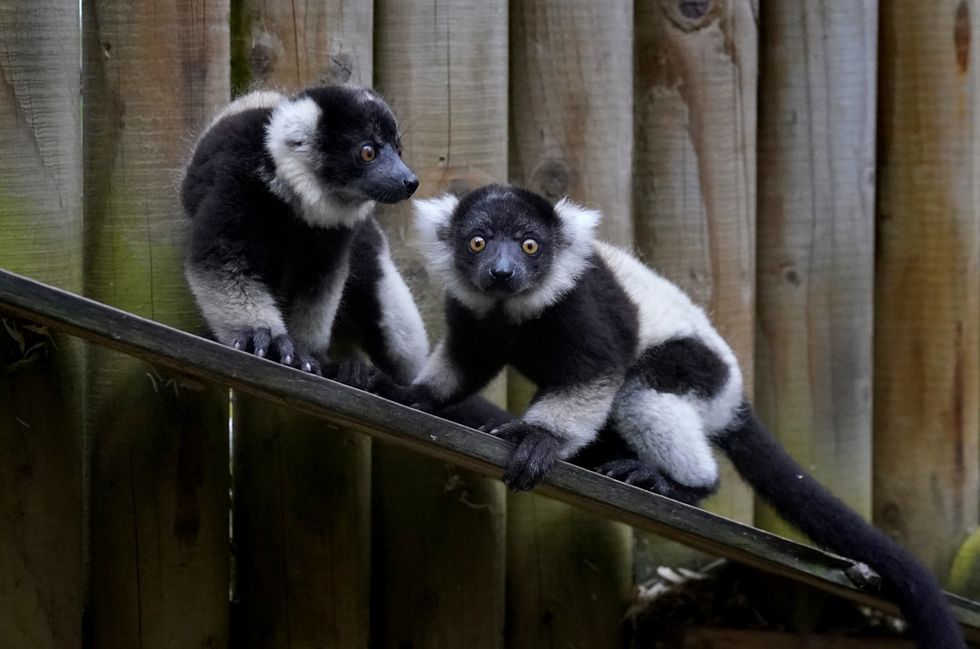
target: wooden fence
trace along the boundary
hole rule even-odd
[[[197,131],[220,104],[253,83],[292,89],[319,82],[373,83],[391,103],[406,130],[406,156],[427,196],[508,178],[556,198],[567,193],[604,211],[603,236],[633,249],[705,304],[741,358],[763,417],[804,464],[848,502],[905,543],[952,585],[980,597],[980,538],[968,539],[980,516],[980,176],[976,30],[980,8],[973,0],[850,2],[771,0],[553,0],[318,0],[81,0],[47,0],[0,1],[0,265],[181,329],[201,329],[180,268],[186,222],[176,203],[176,179]],[[0,400],[0,646],[81,647],[184,647],[616,647],[631,583],[661,561],[695,563],[700,555],[537,495],[511,496],[496,482],[442,462],[421,458],[236,394],[234,448],[229,447],[227,393],[166,369],[7,322]],[[404,205],[380,213],[433,335],[439,332],[438,295],[413,247]],[[711,510],[790,534],[728,470]],[[515,407],[528,398],[519,376],[496,382],[491,396]]]

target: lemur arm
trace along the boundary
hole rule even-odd
[[[622,382],[622,377],[617,375],[605,375],[575,384],[541,388],[522,418],[499,427],[493,433],[518,445],[504,475],[504,482],[512,489],[520,491],[531,489],[545,476],[559,459],[567,459],[596,439],[600,430],[609,416],[614,398]]]

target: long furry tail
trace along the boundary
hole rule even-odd
[[[906,550],[869,524],[808,475],[773,437],[746,403],[740,424],[716,440],[716,444],[728,455],[743,478],[788,521],[818,544],[844,556],[863,562],[878,572],[888,595],[894,598],[910,626],[910,633],[920,649],[966,649],[965,640],[934,575]]]

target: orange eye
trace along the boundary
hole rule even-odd
[[[536,240],[532,239],[525,239],[522,244],[522,249],[525,253],[529,255],[533,255],[537,253],[539,249],[539,245]]]
[[[469,240],[469,246],[470,250],[477,253],[483,251],[486,246],[486,242],[484,238],[476,236]]]
[[[369,162],[373,161],[376,157],[376,150],[374,146],[369,144],[366,144],[361,147],[360,152],[360,158],[365,162]]]

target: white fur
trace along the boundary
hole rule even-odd
[[[623,389],[617,397],[613,412],[613,422],[624,439],[643,461],[662,470],[677,482],[690,487],[712,487],[718,480],[718,469],[705,433],[698,400],[688,395],[669,394],[630,386]]]
[[[586,445],[594,440],[599,430],[606,421],[622,379],[621,377],[605,377],[582,385],[563,388],[545,393],[530,406],[522,419],[528,423],[539,425],[560,436],[565,443],[562,447],[560,454],[562,458],[567,458]]]
[[[445,347],[445,340],[438,344],[413,383],[417,385],[426,385],[438,399],[449,400],[456,396],[462,385],[462,377],[460,371],[455,365]]]
[[[673,338],[692,337],[699,340],[716,353],[729,369],[728,379],[720,392],[710,400],[702,401],[698,409],[705,431],[710,434],[720,433],[734,418],[743,398],[743,378],[735,355],[711,324],[706,314],[682,290],[624,251],[603,242],[596,242],[596,251],[615,276],[631,301],[637,307],[639,320],[639,338],[636,356],[648,348],[662,343]]]
[[[224,344],[230,345],[237,334],[247,327],[258,328],[267,327],[273,336],[285,333],[286,329],[279,310],[267,287],[236,272],[207,271],[188,264],[185,270],[185,276],[206,320],[217,339]]]
[[[289,331],[300,346],[314,353],[326,353],[330,344],[333,325],[343,292],[343,288],[349,274],[350,250],[345,248],[329,281],[320,285],[318,295],[312,300],[296,301],[289,318]]]
[[[266,147],[274,161],[275,169],[272,175],[265,178],[270,190],[294,206],[298,213],[310,224],[321,227],[352,226],[368,217],[376,204],[369,200],[350,203],[338,200],[321,182],[316,171],[315,132],[323,112],[312,98],[302,97],[279,103],[274,109],[266,130]]]
[[[419,374],[429,354],[429,344],[423,321],[408,286],[398,272],[391,258],[389,249],[386,244],[379,253],[381,276],[378,286],[378,301],[381,307],[381,317],[380,328],[385,345],[395,359],[399,374],[395,378],[404,382],[411,381]]]
[[[561,221],[565,242],[541,284],[530,291],[507,299],[504,304],[505,312],[514,320],[519,322],[536,316],[557,301],[575,286],[581,276],[588,267],[594,244],[594,231],[601,218],[601,214],[571,201],[567,197],[560,200],[555,207],[555,211]]]
[[[272,108],[287,99],[286,96],[274,91],[260,90],[243,95],[223,107],[215,116],[202,134],[201,137],[211,129],[216,124],[224,118],[241,113],[247,110],[258,108]]]

